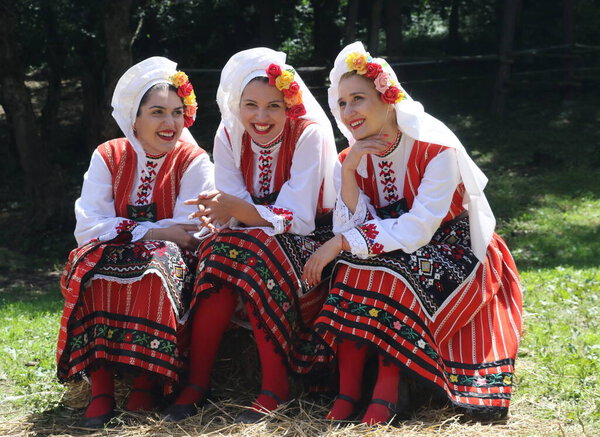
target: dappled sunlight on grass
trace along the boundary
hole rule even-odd
[[[569,266],[583,267],[590,266],[598,266],[600,258],[600,245],[598,241],[600,234],[600,199],[561,197],[549,194],[539,198],[535,207],[526,208],[526,210],[503,225],[498,232],[505,235],[520,269],[528,269],[536,267]]]

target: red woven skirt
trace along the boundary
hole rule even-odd
[[[333,235],[327,231],[317,232],[308,236],[285,234],[270,236],[260,229],[225,230],[213,235],[201,245],[199,252],[199,262],[192,306],[202,304],[202,296],[218,288],[219,284],[226,283],[238,290],[243,300],[251,303],[254,312],[263,328],[292,371],[298,373],[306,373],[313,364],[311,333],[311,326],[326,297],[328,280],[324,280],[321,286],[309,288],[300,280],[303,266],[310,255],[325,241]]]
[[[191,297],[196,260],[191,252],[181,250],[175,243],[164,241],[141,241],[133,243],[91,243],[72,252],[61,281],[65,302],[57,350],[58,379],[64,381],[77,376],[101,363],[135,372],[141,370],[147,371],[173,382],[178,382],[184,366],[189,340],[189,334],[185,326]]]
[[[503,240],[496,234],[489,245],[485,261],[481,263],[468,254],[468,245],[462,248],[455,235],[444,243],[443,237],[412,254],[387,255],[361,260],[346,256],[337,265],[332,289],[315,324],[318,339],[329,353],[336,354],[336,339],[347,338],[371,346],[400,366],[406,373],[443,391],[453,404],[474,412],[503,415],[508,411],[513,385],[514,363],[521,331],[522,295],[517,272],[513,259]],[[453,281],[461,282],[455,288]]]

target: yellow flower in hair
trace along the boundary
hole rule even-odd
[[[187,75],[183,72],[179,71],[169,77],[169,79],[174,85],[174,86],[178,88],[183,85],[189,80]]]
[[[347,66],[349,70],[356,70],[358,74],[363,75],[367,72],[367,65],[368,63],[367,56],[364,54],[356,52],[352,52],[347,56],[346,60]]]
[[[290,71],[286,70],[282,71],[281,75],[276,78],[275,84],[276,86],[280,91],[284,89],[288,89],[290,85],[294,80],[294,73]]]
[[[195,92],[192,90],[190,94],[187,96],[183,98],[183,101],[184,105],[193,105],[196,103],[196,99]]]

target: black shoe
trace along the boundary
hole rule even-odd
[[[389,415],[387,419],[382,423],[391,424],[396,420],[402,412],[402,410],[398,404],[387,401],[383,399],[373,398],[370,403],[373,404],[377,404],[385,406],[388,410]]]
[[[95,399],[101,397],[110,397],[113,401],[113,408],[107,413],[103,415],[91,417],[84,417],[80,420],[79,425],[80,427],[89,428],[103,428],[112,418],[116,416],[116,413],[114,409],[114,396],[109,394],[100,394],[91,398],[90,403]]]
[[[269,412],[265,410],[263,411],[258,410],[252,407],[249,407],[243,411],[235,418],[234,423],[239,424],[253,424],[258,422],[267,416]],[[279,396],[272,392],[267,390],[261,390],[260,394],[266,395],[270,397],[276,401],[278,406],[282,405],[284,402]]]
[[[199,412],[197,407],[203,405],[206,401],[209,389],[205,387],[201,387],[194,384],[187,384],[185,388],[189,387],[199,392],[202,396],[200,402],[189,404],[171,404],[164,412],[165,415],[164,420],[168,422],[178,422],[195,415]]]
[[[337,425],[342,425],[351,423],[355,423],[357,418],[359,407],[359,401],[354,399],[347,395],[341,394],[337,394],[334,399],[334,404],[337,399],[340,399],[349,402],[353,406],[353,410],[347,417],[338,419],[333,419],[332,422]]]

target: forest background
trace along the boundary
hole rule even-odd
[[[160,55],[173,59],[190,77],[199,99],[198,119],[191,130],[200,145],[210,152],[219,117],[215,97],[221,68],[232,54],[249,47],[266,46],[287,52],[289,63],[296,67],[326,110],[327,74],[338,51],[347,43],[362,40],[372,55],[385,57],[394,67],[405,89],[433,115],[449,124],[490,179],[487,192],[498,221],[498,231],[510,244],[523,277],[526,300],[525,336],[520,359],[522,369],[517,401],[529,417],[556,418],[556,436],[571,426],[585,434],[600,421],[600,336],[598,328],[599,279],[600,177],[600,3],[596,0],[259,0],[0,0],[0,141],[4,158],[0,179],[0,389],[0,412],[10,404],[11,415],[54,408],[63,394],[54,384],[43,397],[38,393],[53,377],[52,352],[61,304],[57,278],[69,252],[75,245],[73,204],[79,193],[92,150],[101,142],[121,135],[111,115],[110,100],[116,81],[129,66],[149,56]],[[523,435],[553,435],[534,421]],[[23,352],[16,346],[32,339],[42,337]],[[338,132],[338,149],[345,147]],[[14,331],[15,319],[23,331]],[[526,409],[535,404],[537,414]],[[555,398],[545,406],[538,403]]]

